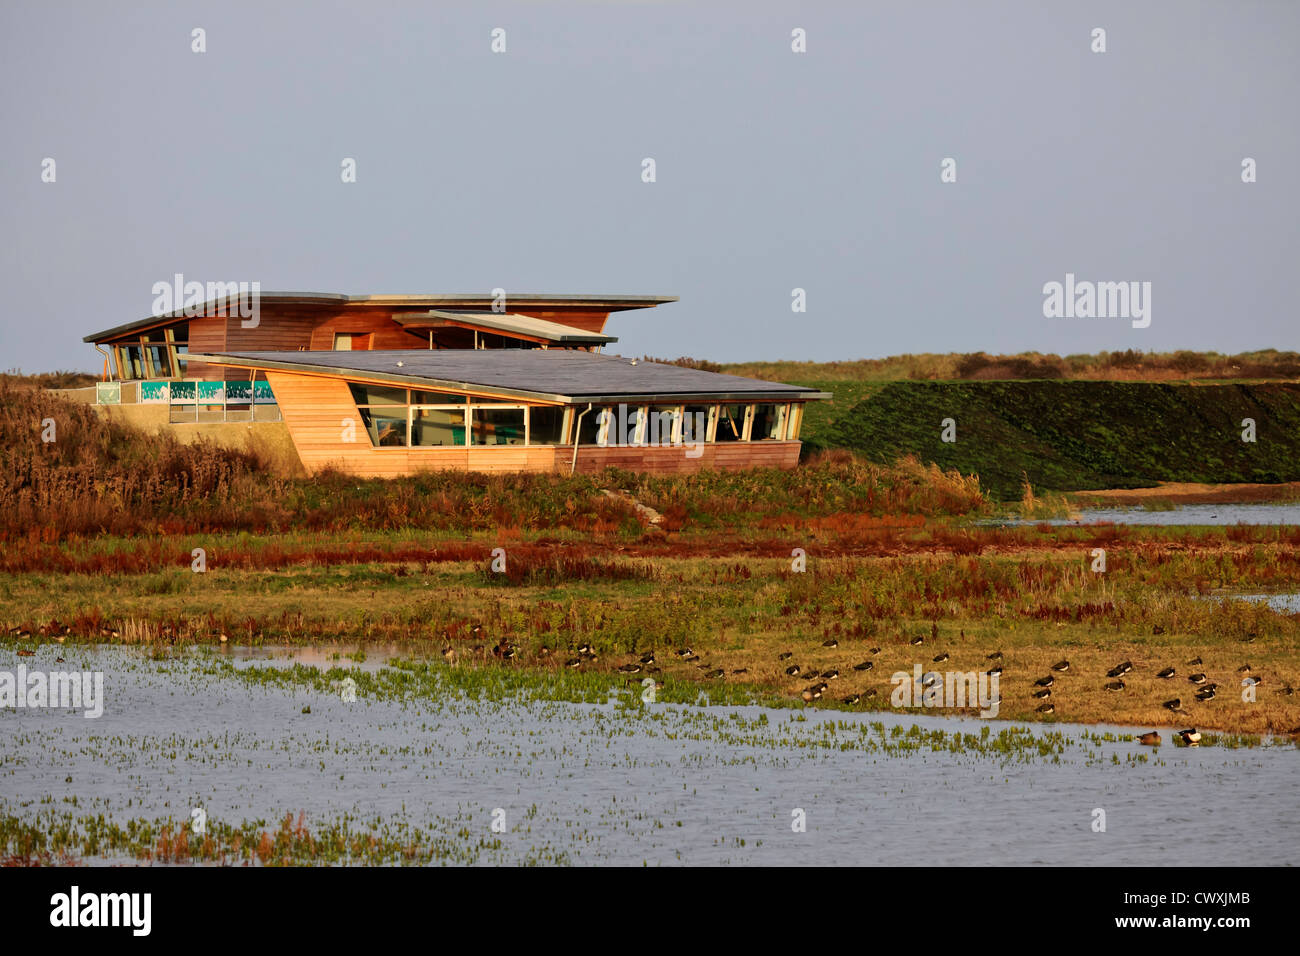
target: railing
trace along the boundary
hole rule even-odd
[[[142,380],[137,383],[138,404],[168,405],[170,421],[174,423],[189,421],[227,421],[280,420],[278,405],[268,381],[215,381],[196,379],[174,379],[170,380]],[[106,382],[97,384],[97,404],[121,404],[121,382]],[[275,414],[259,419],[255,411],[258,406],[275,410]],[[183,413],[185,417],[177,419],[177,412]]]

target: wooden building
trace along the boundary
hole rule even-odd
[[[506,312],[485,296],[349,296],[273,293],[261,297],[260,312],[251,320],[208,302],[201,315],[158,316],[86,337],[109,356],[114,377],[122,381],[185,378],[232,383],[266,380],[305,469],[310,473],[329,467],[364,476],[398,476],[428,469],[491,471],[594,471],[610,466],[657,473],[691,472],[702,468],[795,467],[805,403],[830,396],[812,389],[605,354],[600,349],[617,340],[603,332],[610,312],[646,308],[673,301],[672,297],[512,296]]]

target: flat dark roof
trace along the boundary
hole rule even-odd
[[[465,308],[491,308],[494,300],[490,293],[435,294],[386,294],[356,295],[316,292],[285,292],[268,291],[259,293],[259,303],[332,306],[354,304],[408,309]],[[568,307],[604,309],[610,312],[646,308],[677,301],[677,296],[506,293],[506,308],[562,309]],[[172,312],[133,321],[84,337],[83,342],[92,343],[114,338],[132,331],[187,318],[182,308]],[[205,302],[200,308],[200,315],[218,307],[238,303],[237,296],[220,296]]]
[[[384,382],[448,391],[469,390],[572,404],[591,402],[644,401],[658,398],[751,401],[764,398],[775,400],[830,398],[830,394],[809,388],[603,354],[571,350],[516,349],[469,350],[443,349],[435,350],[339,351],[272,351],[187,354],[181,358],[237,367],[278,370]]]

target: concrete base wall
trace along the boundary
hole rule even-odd
[[[282,421],[169,423],[169,408],[164,405],[125,404],[121,405],[94,405],[95,412],[105,417],[151,433],[167,433],[185,444],[205,439],[218,445],[257,455],[276,474],[286,477],[304,475],[305,471],[286,426]]]

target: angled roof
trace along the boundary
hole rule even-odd
[[[453,326],[493,330],[551,343],[576,344],[605,344],[616,342],[617,338],[526,315],[489,312],[457,312],[431,309],[426,312],[395,313],[392,318],[401,326],[420,329]]]
[[[489,293],[436,294],[395,294],[353,295],[317,292],[267,291],[258,293],[259,302],[295,305],[364,305],[380,307],[404,307],[414,309],[436,309],[442,307],[469,309],[493,307],[494,297]],[[646,308],[677,301],[677,296],[506,293],[505,299],[509,306],[543,309],[587,308],[612,312]],[[177,319],[192,317],[183,308],[159,315],[153,315],[86,336],[83,341],[89,343],[101,341]],[[197,314],[204,314],[210,309],[233,306],[237,301],[237,296],[217,296],[204,302]]]
[[[652,399],[745,401],[829,398],[831,394],[803,387],[609,355],[573,350],[509,349],[478,350],[442,349],[424,350],[191,353],[181,358],[225,366],[293,372],[456,392],[469,391],[568,404],[644,401]]]

